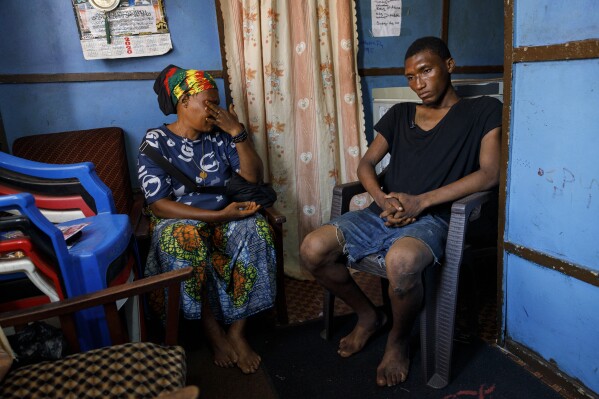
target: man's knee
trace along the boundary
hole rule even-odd
[[[304,239],[300,247],[300,257],[303,262],[303,264],[311,273],[322,261],[322,249],[319,241],[316,236],[315,231],[307,235]]]
[[[425,267],[431,262],[432,256],[424,253],[419,249],[404,248],[404,250],[389,251],[386,258],[387,275],[389,280],[390,286],[395,294],[400,297],[404,297],[421,284],[421,274]]]
[[[391,286],[395,295],[400,298],[403,298],[410,293],[421,284],[421,274],[416,272],[411,273],[406,273],[399,275],[395,282],[391,283],[390,281],[390,286]]]
[[[336,252],[335,246],[331,239],[330,235],[331,233],[327,227],[333,227],[331,226],[324,226],[308,234],[304,239],[300,247],[300,256],[304,266],[311,272],[312,272],[328,262],[331,254]]]
[[[399,264],[387,265],[387,273],[390,286],[395,294],[402,299],[421,283],[421,269],[412,263],[401,263]]]
[[[312,237],[312,233],[305,236],[300,246],[300,259],[306,264],[313,263],[315,249],[314,248],[314,240]]]

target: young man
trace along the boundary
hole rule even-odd
[[[346,213],[309,234],[302,243],[301,255],[305,265],[317,281],[351,306],[358,316],[358,321],[352,332],[340,341],[338,352],[340,356],[347,357],[361,350],[372,335],[386,323],[386,316],[378,311],[355,283],[344,264],[336,263],[342,253],[353,261],[374,253],[383,253],[388,280],[393,320],[383,358],[377,368],[377,385],[392,386],[406,380],[409,367],[408,343],[413,324],[423,304],[421,273],[428,264],[439,261],[443,254],[448,228],[451,202],[474,192],[490,189],[498,184],[500,159],[501,103],[493,98],[460,99],[451,84],[451,75],[456,65],[445,43],[436,37],[425,37],[414,41],[405,54],[405,75],[411,88],[422,101],[421,105],[409,103],[398,104],[391,108],[374,128],[378,133],[358,166],[358,178],[374,200],[368,209]],[[375,166],[388,151],[392,156],[381,188],[375,173]]]

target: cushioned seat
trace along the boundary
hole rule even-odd
[[[103,306],[109,315],[115,315],[118,300],[164,288],[168,289],[168,297],[166,321],[167,328],[163,345],[147,342],[125,343],[122,321],[119,317],[108,317],[110,334],[116,345],[73,354],[58,360],[46,361],[11,370],[0,384],[0,398],[96,398],[119,397],[142,398],[168,397],[176,392],[189,394],[185,396],[171,396],[185,398],[196,398],[198,389],[182,390],[186,380],[186,362],[184,349],[176,344],[178,332],[179,314],[180,284],[191,276],[192,271],[190,267],[104,289],[97,292],[39,306],[0,314],[0,323],[3,327],[19,325],[59,316],[63,333],[68,337],[75,333],[71,317],[73,313],[89,307]],[[12,350],[0,328],[0,381],[11,364],[13,356]]]
[[[11,399],[52,397],[59,398],[99,398],[116,397],[153,398],[164,392],[169,392],[184,386],[186,377],[186,365],[184,348],[177,346],[163,346],[147,342],[111,346],[71,355],[59,360],[43,362],[19,368],[9,373],[0,389],[0,398]]]

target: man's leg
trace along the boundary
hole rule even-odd
[[[386,321],[383,313],[379,314],[373,304],[362,291],[351,276],[346,266],[337,262],[343,250],[344,241],[342,234],[335,226],[325,225],[307,235],[302,243],[300,252],[304,265],[319,283],[345,302],[355,311],[358,317],[358,321],[353,331],[348,335],[341,339],[338,352],[343,357],[348,357],[362,349],[372,334],[378,330]]]
[[[396,241],[390,249],[385,259],[389,281],[389,293],[393,317],[393,325],[389,334],[383,358],[377,369],[377,384],[381,386],[392,386],[406,380],[409,369],[409,340],[414,322],[420,311],[423,299],[423,289],[421,275],[425,267],[433,262],[434,258],[430,249],[420,240],[410,237],[405,237]]]

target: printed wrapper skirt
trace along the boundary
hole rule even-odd
[[[181,284],[181,302],[185,319],[201,319],[202,300],[207,299],[216,318],[227,324],[250,316],[273,306],[276,293],[276,260],[272,230],[263,215],[258,214],[244,219],[223,223],[209,223],[187,219],[163,219],[152,217],[152,239],[145,271],[146,277],[189,266],[193,266],[193,276]],[[159,291],[151,296],[150,303],[153,310],[164,314],[164,291]]]

